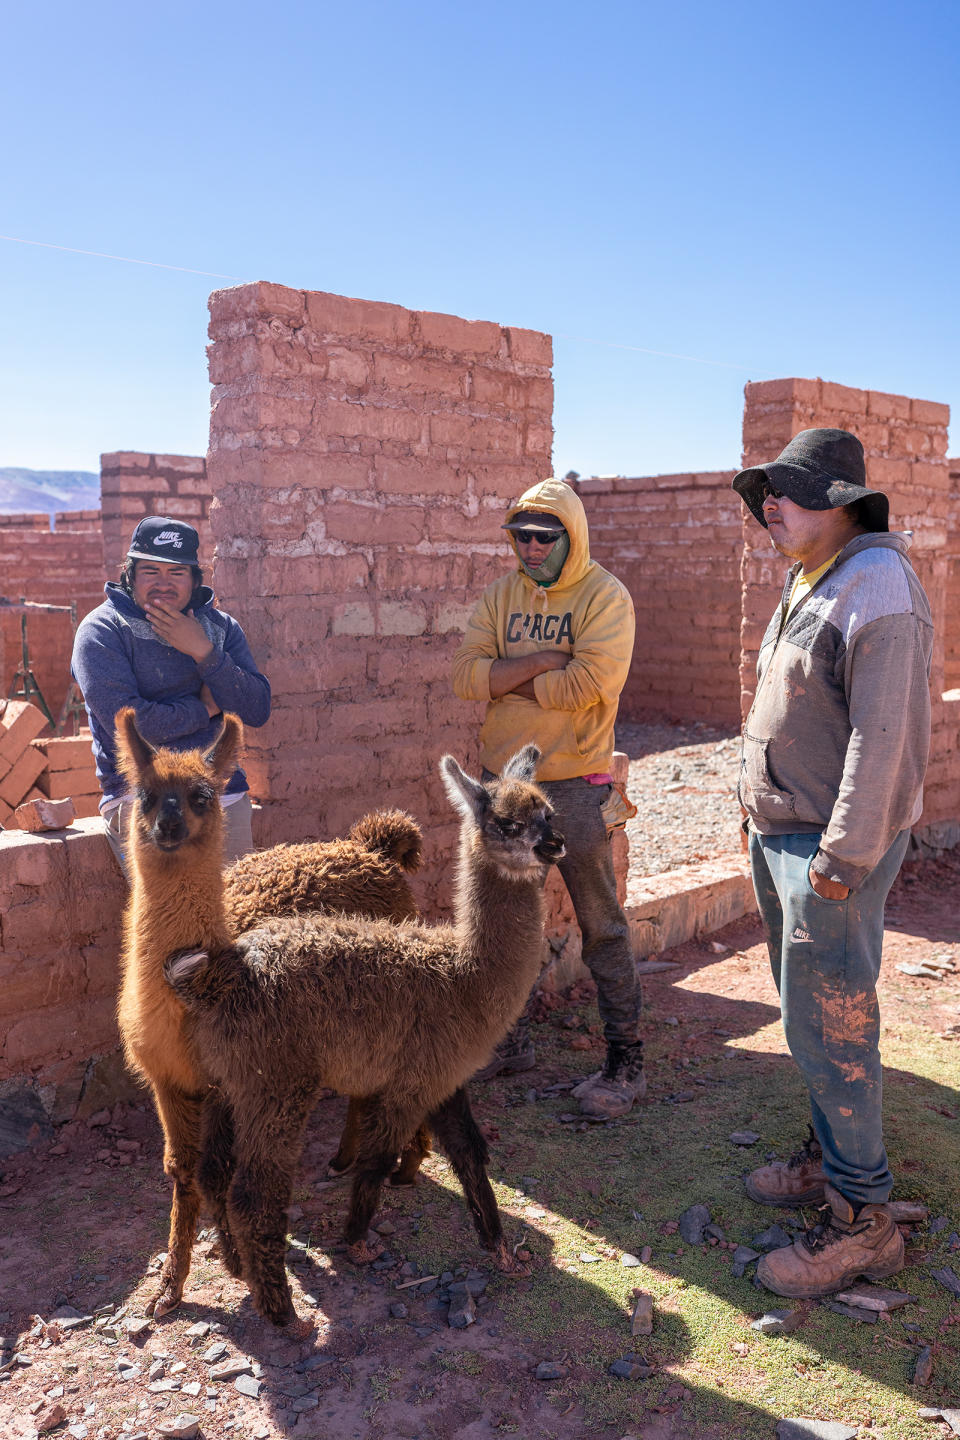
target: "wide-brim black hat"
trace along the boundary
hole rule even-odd
[[[867,487],[863,447],[858,438],[849,431],[816,427],[796,434],[776,459],[763,465],[745,469],[735,476],[732,486],[741,496],[758,522],[766,528],[763,505],[765,483],[806,510],[824,510],[838,508],[855,501],[862,501],[861,512],[862,523],[871,531],[887,531],[889,527],[889,501],[885,494]]]

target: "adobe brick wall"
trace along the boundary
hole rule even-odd
[[[856,434],[864,445],[868,481],[890,496],[890,529],[912,531],[910,558],[929,596],[936,631],[931,681],[933,734],[920,832],[953,844],[960,836],[960,751],[958,747],[959,700],[945,702],[945,635],[948,631],[947,600],[949,533],[956,520],[956,501],[951,499],[950,474],[946,458],[949,406],[929,401],[842,386],[818,379],[790,378],[746,385],[743,434],[743,467],[773,458],[797,431],[816,426],[844,428]],[[745,716],[754,692],[756,659],[763,632],[780,597],[788,564],[772,547],[765,532],[743,508],[741,669],[741,711]]]
[[[950,500],[947,554],[947,593],[944,638],[944,687],[946,691],[960,689],[960,456],[947,461],[950,480]]]
[[[740,645],[740,603],[741,503],[730,487],[735,470],[635,478],[605,477],[581,480],[578,489],[589,519],[591,556],[623,581],[631,593],[636,611],[637,633],[631,672],[621,698],[620,717],[637,722],[659,717],[683,721],[700,720],[723,725],[739,724],[738,666]]]
[[[0,524],[5,528],[27,528],[45,530],[50,530],[50,515],[45,512],[36,512],[7,514],[0,515]]]
[[[138,452],[114,452],[101,455],[101,503],[103,534],[103,566],[109,579],[115,579],[126,555],[130,537],[139,519],[148,514],[165,514],[187,521],[199,531],[201,563],[209,569],[212,562],[212,543],[209,522],[211,493],[206,474],[205,457],[151,454]]]
[[[0,590],[6,597],[62,606],[76,600],[79,620],[103,600],[103,569],[102,542],[99,527],[55,530],[25,525],[7,526],[10,517],[0,516]],[[31,664],[48,705],[56,720],[68,687],[72,634],[69,614],[28,614],[28,639]],[[21,658],[20,616],[16,614],[0,615],[0,693],[6,696]]]
[[[102,515],[100,509],[62,512],[56,512],[53,517],[55,530],[65,529],[75,531],[95,531],[102,535]]]
[[[452,853],[458,827],[437,775],[437,760],[446,750],[475,765],[481,707],[462,703],[451,692],[450,665],[467,614],[483,587],[505,569],[507,552],[499,527],[507,504],[549,471],[552,428],[551,340],[540,333],[258,282],[211,296],[210,369],[214,390],[207,478],[216,497],[210,515],[217,548],[215,583],[222,605],[239,619],[274,690],[273,716],[263,731],[249,731],[247,763],[253,791],[265,804],[260,843],[342,833],[359,814],[379,804],[408,808],[424,826],[427,854],[421,898],[429,911],[449,888],[438,862]]]
[[[9,1126],[33,1104],[40,1119],[39,1128],[96,1109],[126,1085],[118,1058],[115,1014],[121,915],[126,896],[125,886],[98,820],[80,820],[68,830],[41,836],[6,830],[0,834],[0,1016],[0,1153]]]

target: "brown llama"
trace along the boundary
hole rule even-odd
[[[212,945],[171,956],[165,969],[170,983],[191,1014],[191,1036],[198,1056],[231,1107],[235,1131],[233,1177],[218,1171],[223,1188],[214,1203],[233,1239],[258,1312],[280,1326],[296,1319],[285,1269],[286,1216],[306,1122],[317,1092],[324,1084],[365,1099],[345,1238],[355,1260],[372,1259],[366,1237],[384,1181],[425,1116],[463,1187],[480,1241],[504,1271],[515,1271],[486,1169],[489,1152],[472,1116],[465,1085],[519,1015],[538,972],[543,929],[543,881],[549,865],[563,857],[563,840],[551,826],[552,808],[532,779],[541,752],[529,744],[507,764],[500,778],[485,785],[467,776],[449,755],[440,766],[447,792],[462,818],[454,925],[311,916],[269,921],[227,947]]]
[[[184,1029],[185,1010],[163,981],[162,964],[172,948],[200,943],[225,944],[251,923],[273,913],[294,913],[298,904],[340,910],[356,904],[368,915],[415,916],[416,906],[405,873],[418,865],[423,841],[416,823],[401,811],[377,812],[358,821],[349,840],[283,847],[244,858],[222,877],[222,819],[218,794],[237,763],[242,730],[235,717],[227,716],[220,737],[207,754],[153,749],[138,733],[132,708],[117,714],[117,752],[136,803],[130,831],[131,892],[124,923],[123,974],[117,1014],[128,1065],[151,1087],[164,1134],[164,1167],[174,1186],[167,1257],[148,1309],[160,1317],[179,1304],[189,1267],[201,1197],[223,1184],[210,1167],[227,1163],[232,1134],[229,1110],[209,1081]],[[392,1183],[409,1183],[429,1147],[429,1133],[421,1129],[404,1154]],[[341,1170],[350,1164],[363,1102],[352,1102],[338,1157]],[[219,1236],[225,1264],[238,1275],[240,1262],[227,1232]]]

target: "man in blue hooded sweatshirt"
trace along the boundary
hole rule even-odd
[[[138,728],[148,743],[180,751],[210,746],[218,734],[223,711],[234,713],[248,726],[263,726],[270,714],[270,682],[258,671],[240,625],[213,603],[213,590],[204,585],[198,557],[199,535],[190,524],[164,516],[148,516],[136,526],[119,581],[106,584],[104,603],[85,617],[77,631],[70,670],[85,698],[102,795],[100,807],[109,841],[125,874],[124,841],[132,807],[125,783],[117,768],[114,738],[115,714],[128,705],[135,709]],[[226,859],[227,863],[252,850],[251,807],[245,773],[237,768],[223,793]]]

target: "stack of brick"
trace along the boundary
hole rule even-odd
[[[638,627],[632,667],[621,698],[620,717],[643,722],[659,716],[674,721],[696,720],[735,726],[740,718],[737,667],[739,662],[741,517],[739,500],[730,487],[734,470],[634,478],[600,477],[581,481],[578,488],[589,520],[591,556],[625,583],[634,601]]]
[[[45,768],[39,773],[36,784],[40,791],[51,800],[70,799],[73,803],[74,813],[77,818],[87,818],[98,814],[101,793],[97,779],[90,730],[81,730],[78,736],[35,740],[32,747],[44,758]]]
[[[49,531],[51,527],[49,514],[45,512],[36,512],[24,513],[17,513],[0,515],[0,524],[5,528],[22,528]]]
[[[76,601],[79,620],[102,601],[104,580],[100,528],[51,530],[46,526],[8,526],[9,516],[0,516],[0,593],[8,598],[66,607]],[[58,716],[69,685],[69,670],[73,639],[69,612],[27,614],[30,665],[55,720]],[[0,693],[7,694],[22,656],[20,613],[0,614]]]
[[[483,587],[510,563],[500,527],[507,504],[550,471],[552,396],[550,337],[538,333],[259,282],[212,295],[210,364],[214,393],[208,473],[215,499],[210,516],[217,544],[216,589],[224,608],[241,619],[258,663],[271,680],[275,706],[267,728],[246,733],[248,775],[264,810],[261,843],[336,835],[370,807],[395,805],[411,810],[424,827],[428,857],[421,897],[428,911],[449,894],[450,881],[436,861],[452,855],[458,828],[436,772],[443,751],[475,765],[481,709],[454,699],[450,663],[468,613]]]
[[[206,460],[202,457],[125,452],[115,452],[101,455],[101,502],[103,545],[103,565],[108,579],[115,580],[126,555],[130,537],[139,520],[149,514],[168,515],[192,524],[199,531],[201,564],[209,564],[212,560],[209,512],[212,493],[206,477]]]
[[[867,482],[890,496],[890,530],[912,532],[911,560],[929,596],[934,624],[934,647],[931,680],[933,730],[921,830],[935,844],[960,841],[960,697],[945,697],[945,634],[954,633],[958,621],[947,605],[948,561],[952,503],[947,452],[948,405],[838,385],[818,379],[792,378],[746,385],[745,393],[743,466],[773,459],[796,432],[816,426],[847,429],[859,437],[865,449]],[[744,716],[753,698],[757,654],[764,630],[779,600],[788,563],[773,550],[767,534],[743,509],[743,617],[741,635],[741,697]]]
[[[40,710],[28,702],[16,700],[0,701],[0,826],[13,828],[13,814],[18,805],[42,792],[36,788],[38,779],[46,764],[46,759],[30,744],[47,725],[46,718]]]

